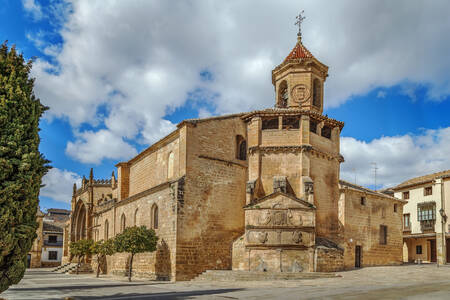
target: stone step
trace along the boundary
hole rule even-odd
[[[52,271],[55,272],[64,268],[70,265],[72,263],[70,263],[70,262],[63,265],[61,265],[53,269]]]
[[[254,281],[277,280],[301,280],[321,278],[328,278],[337,277],[337,275],[333,273],[315,272],[305,272],[295,273],[263,272],[243,271],[221,270],[207,270],[192,280],[195,281]]]

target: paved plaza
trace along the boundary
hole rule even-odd
[[[49,269],[33,269],[28,271],[20,284],[13,286],[7,291],[0,295],[0,298],[9,299],[66,299],[362,299],[366,300],[375,299],[450,299],[450,267],[446,266],[438,268],[434,265],[406,265],[404,266],[363,268],[363,269],[337,273],[343,277],[293,281],[205,282],[179,282],[173,283],[136,279],[130,283],[123,277],[102,276],[98,279],[93,275],[72,275],[52,273]]]

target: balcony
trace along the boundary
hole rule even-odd
[[[423,220],[425,221],[420,221],[420,224],[422,232],[427,231],[434,231],[435,227],[435,220]]]
[[[404,223],[403,230],[405,232],[410,232],[411,230],[411,223],[409,222],[405,224]]]
[[[44,240],[44,246],[63,246],[63,241],[55,241],[57,242],[52,241]]]

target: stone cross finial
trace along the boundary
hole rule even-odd
[[[298,25],[299,29],[297,36],[298,35],[299,42],[300,41],[301,41],[302,34],[301,33],[301,25],[303,21],[306,18],[302,15],[304,12],[304,10],[303,10],[299,13],[300,14],[296,16],[296,20],[295,25]]]

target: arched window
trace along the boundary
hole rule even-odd
[[[137,226],[137,221],[138,209],[135,210],[134,219],[134,226]]]
[[[237,135],[236,138],[236,158],[242,160],[246,160],[247,148],[246,140],[241,135]]]
[[[173,176],[174,167],[173,169],[174,162],[174,156],[173,152],[170,152],[168,156],[168,172],[167,174],[168,178],[172,178]]]
[[[321,104],[321,85],[320,81],[316,78],[313,82],[313,105],[320,108]]]
[[[288,103],[289,93],[287,83],[288,82],[284,81],[280,83],[278,90],[278,107],[285,108],[287,107]]]
[[[151,211],[151,228],[156,229],[158,229],[158,206],[155,204],[153,204]]]
[[[108,220],[105,221],[104,236],[104,240],[107,240],[109,237],[109,224]]]
[[[120,228],[120,232],[123,232],[125,230],[126,224],[126,220],[124,212],[121,217]]]

